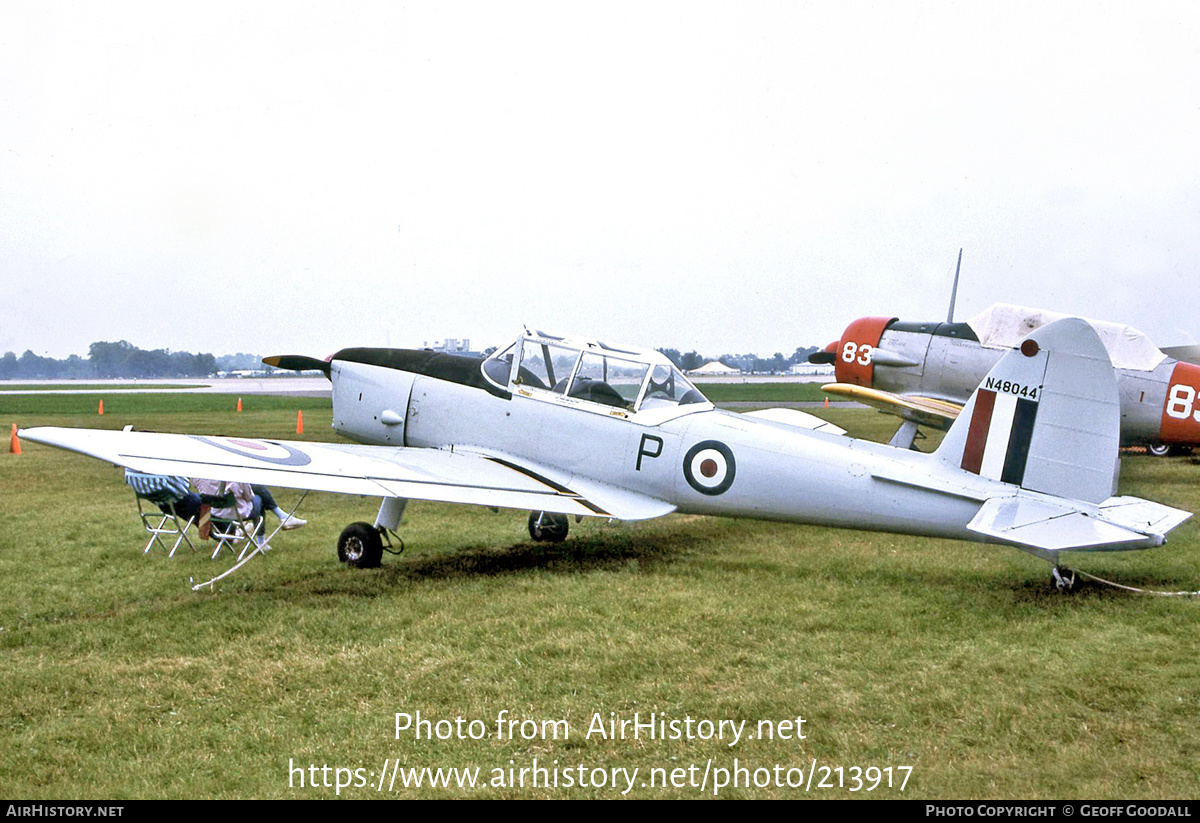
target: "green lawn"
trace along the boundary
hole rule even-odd
[[[1200,708],[1200,601],[1135,595],[1090,584],[1069,597],[1051,591],[1048,565],[1008,547],[682,515],[632,525],[586,520],[558,547],[530,543],[523,513],[412,503],[401,530],[408,550],[373,571],[339,566],[332,546],[346,523],[374,518],[377,500],[310,494],[302,511],[311,526],[276,538],[274,550],[208,592],[194,593],[187,582],[211,576],[216,565],[204,555],[146,556],[132,497],[116,467],[28,442],[22,455],[0,454],[0,782],[6,796],[28,798],[308,798],[341,797],[621,797],[635,768],[629,797],[1190,798],[1197,793]],[[303,409],[307,439],[331,439],[329,400],[247,397],[240,415],[228,395],[167,394],[107,396],[102,419],[93,396],[0,397],[2,425],[90,425],[294,438],[296,412]],[[1172,590],[1200,588],[1197,526],[1189,521],[1160,550],[1072,557],[1073,565],[1130,585]],[[1135,457],[1125,460],[1121,491],[1200,511],[1195,460]],[[403,787],[403,768],[477,769],[481,788]],[[895,424],[875,412],[830,410],[821,414],[856,433],[886,440]],[[652,716],[669,739],[600,736],[594,726]],[[397,713],[415,722],[397,733]]]
[[[822,383],[774,382],[742,383],[725,382],[719,383],[698,383],[697,388],[709,399],[715,403],[732,402],[767,402],[771,403],[794,402],[820,402],[829,397],[821,389]]]

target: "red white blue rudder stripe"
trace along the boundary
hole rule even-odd
[[[1029,389],[1032,397],[1022,397],[1017,394],[980,388],[972,415],[961,467],[970,472],[1020,486],[1023,480],[1038,407],[1037,395],[1041,389],[1040,384]]]

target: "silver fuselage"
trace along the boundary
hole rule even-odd
[[[436,378],[357,363],[334,363],[334,427],[343,435],[363,443],[441,449],[451,448],[522,459],[572,475],[604,482],[675,505],[681,513],[750,516],[763,519],[968,538],[966,526],[980,508],[973,492],[990,481],[949,471],[931,456],[717,410],[710,405],[684,406],[665,416],[647,412],[626,415],[609,408],[543,392],[518,390],[506,396]],[[685,464],[693,448],[724,447],[733,458],[720,466],[730,476],[726,489],[712,479],[718,490],[689,480]],[[904,477],[908,473],[914,478],[947,475],[945,485],[963,484],[963,496],[878,479],[879,475]]]

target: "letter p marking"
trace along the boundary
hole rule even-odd
[[[662,453],[664,443],[663,439],[653,435],[643,434],[640,441],[636,464],[636,470],[640,472],[643,457],[654,458],[659,457]],[[655,451],[650,451],[647,446],[652,443],[656,446]]]

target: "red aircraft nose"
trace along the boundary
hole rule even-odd
[[[1168,386],[1166,400],[1162,411],[1160,437],[1161,443],[1180,445],[1200,445],[1200,367],[1189,363],[1177,362],[1173,370]]]
[[[873,354],[887,326],[897,319],[892,317],[866,317],[854,321],[847,327],[839,341],[832,343],[836,378],[838,382],[870,387],[873,382],[874,363]]]

